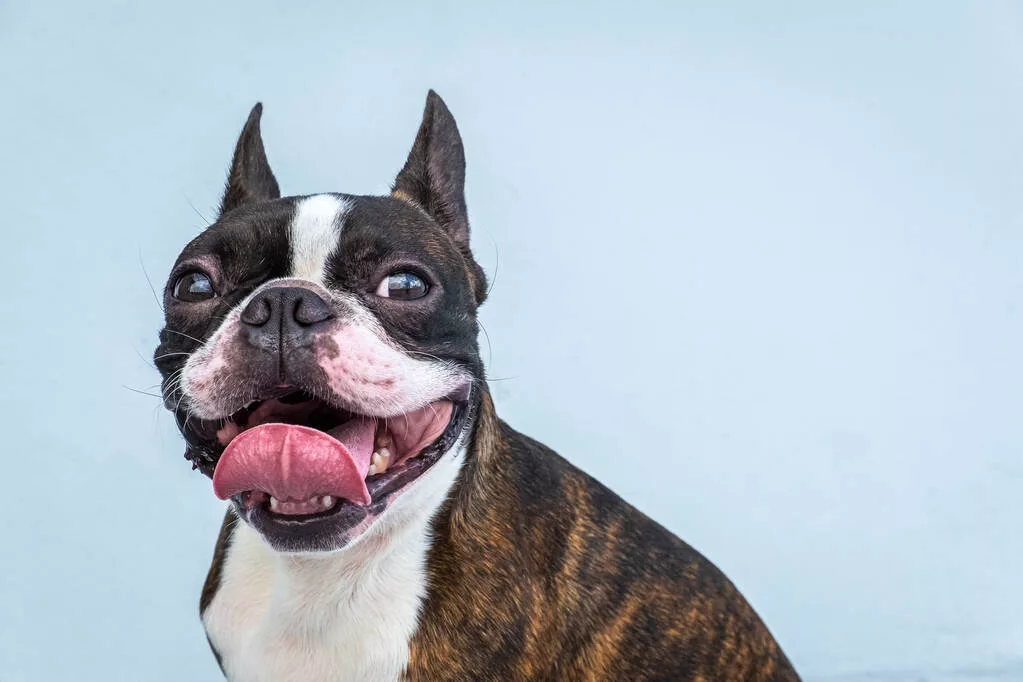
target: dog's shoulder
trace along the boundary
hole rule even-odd
[[[487,679],[497,671],[504,680],[549,679],[704,679],[793,680],[796,674],[758,616],[724,574],[698,552],[542,443],[519,433],[496,418],[477,434],[476,458],[468,461],[447,509],[437,519],[429,565],[431,589],[413,645],[409,674],[411,680]]]

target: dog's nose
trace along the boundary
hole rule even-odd
[[[282,286],[264,289],[251,299],[239,316],[250,345],[270,350],[280,350],[283,345],[308,345],[312,341],[313,333],[334,317],[331,307],[315,292],[306,288]]]

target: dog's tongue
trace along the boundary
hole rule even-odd
[[[218,498],[226,500],[239,493],[252,490],[263,491],[280,500],[306,500],[316,496],[329,495],[363,505],[369,504],[371,499],[365,483],[373,451],[376,423],[374,419],[356,417],[327,433],[305,426],[280,423],[266,423],[243,431],[228,444],[214,471],[213,488]]]

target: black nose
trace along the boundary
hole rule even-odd
[[[298,346],[311,344],[314,333],[333,317],[332,309],[318,294],[306,288],[281,286],[264,289],[251,299],[241,314],[240,319],[243,324],[243,332],[251,345],[268,350],[281,350],[283,346]]]

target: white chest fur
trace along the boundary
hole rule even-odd
[[[276,553],[245,523],[238,522],[222,569],[220,586],[203,617],[209,639],[221,655],[226,677],[233,682],[386,682],[400,679],[408,663],[409,643],[417,627],[419,610],[427,591],[426,554],[430,543],[429,522],[452,485],[463,460],[462,448],[453,448],[382,516],[354,545],[342,552],[320,555],[291,555]]]

